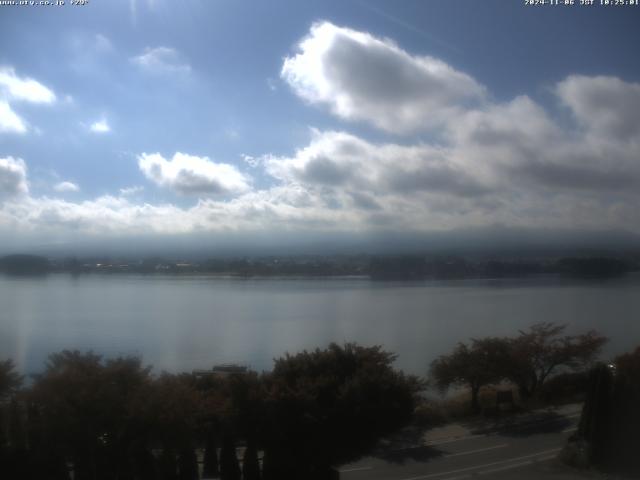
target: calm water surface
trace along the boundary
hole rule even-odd
[[[537,321],[566,322],[572,332],[595,328],[612,338],[605,351],[606,356],[628,350],[640,343],[640,275],[609,281],[573,281],[551,277],[534,279],[433,281],[415,283],[373,282],[366,279],[237,279],[194,276],[91,275],[74,277],[62,273],[39,278],[0,277],[0,359],[11,356],[23,372],[40,371],[48,353],[66,349],[90,349],[107,355],[137,354],[158,370],[182,371],[229,362],[245,363],[258,370],[270,369],[274,357],[335,342],[356,341],[365,345],[379,344],[399,354],[397,365],[413,373],[424,374],[433,358],[450,350],[458,341],[485,335],[511,335]]]

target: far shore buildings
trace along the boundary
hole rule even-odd
[[[215,366],[211,370],[205,369],[197,369],[192,372],[196,378],[200,378],[215,377],[224,378],[233,375],[243,375],[247,373],[248,367],[244,365],[234,364],[220,364]]]

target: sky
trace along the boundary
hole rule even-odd
[[[390,236],[405,237],[482,230],[561,231],[579,236],[584,232],[640,232],[640,6],[526,5],[521,0],[318,1],[90,0],[84,5],[0,5],[0,243],[5,251],[61,245],[193,242],[211,246],[233,243],[258,246],[264,242],[293,244],[315,239],[318,244]]]

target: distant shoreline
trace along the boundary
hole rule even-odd
[[[444,282],[451,283],[474,281],[520,281],[527,280],[544,282],[546,280],[550,283],[558,281],[569,282],[605,282],[640,277],[640,271],[634,271],[614,276],[572,276],[559,273],[544,273],[494,277],[488,276],[445,277],[401,278],[373,278],[369,275],[278,275],[260,274],[252,275],[212,273],[204,272],[162,272],[144,273],[132,271],[128,272],[101,272],[97,271],[85,272],[51,271],[35,274],[8,274],[0,271],[0,278],[15,278],[32,279],[62,276],[77,278],[106,278],[116,276],[123,277],[156,279],[168,279],[172,278],[250,281],[266,281],[270,280],[279,281],[332,281],[349,280],[383,284],[386,283],[412,285]]]
[[[480,260],[472,260],[456,256],[436,257],[413,255],[314,257],[215,258],[198,261],[169,260],[161,258],[150,258],[141,260],[101,258],[52,260],[41,256],[21,254],[0,257],[0,273],[12,275],[40,275],[50,273],[67,273],[75,275],[94,273],[106,274],[181,275],[200,275],[245,278],[325,278],[329,277],[366,278],[373,280],[410,281],[436,279],[479,279],[522,278],[534,275],[557,274],[562,276],[584,278],[611,278],[623,276],[631,272],[640,270],[640,260],[633,257],[574,257],[508,260],[491,258]]]

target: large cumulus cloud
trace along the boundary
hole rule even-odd
[[[594,133],[591,128],[584,128],[581,121],[573,127],[564,127],[527,96],[520,96],[505,104],[493,105],[483,110],[465,112],[459,120],[450,126],[450,142],[455,156],[465,163],[467,171],[475,170],[476,174],[516,185],[523,191],[536,192],[546,195],[559,192],[588,193],[594,195],[609,194],[613,192],[635,194],[640,184],[640,144],[635,141]],[[628,117],[627,128],[640,128],[640,115]],[[607,112],[593,111],[594,116],[607,116]],[[595,88],[591,93],[595,98],[603,93]],[[633,85],[619,80],[625,86]],[[608,110],[612,107],[608,105],[604,108]],[[564,80],[558,88],[564,85]]]
[[[571,75],[557,85],[556,92],[561,101],[569,108],[579,123],[586,128],[590,135],[618,140],[628,140],[637,142],[640,137],[640,84],[626,82],[616,77],[608,76],[600,76],[590,77],[582,75]]]
[[[440,125],[451,120],[466,106],[480,101],[484,95],[484,87],[468,75],[455,69],[441,60],[427,56],[412,56],[390,40],[377,38],[370,34],[336,26],[328,22],[313,24],[309,36],[299,43],[299,53],[285,59],[281,72],[283,78],[299,96],[311,103],[328,105],[333,113],[345,119],[365,121],[385,130],[393,132],[409,132]]]
[[[303,183],[307,188],[321,188],[347,192],[355,198],[361,199],[368,194],[374,195],[380,200],[393,195],[409,196],[418,192],[427,192],[465,197],[483,195],[489,188],[468,172],[452,158],[449,149],[424,144],[412,146],[393,144],[374,144],[344,132],[316,132],[310,145],[297,151],[294,157],[271,157],[266,160],[267,172],[283,181]]]
[[[188,195],[233,195],[249,191],[249,179],[234,166],[226,163],[217,163],[206,157],[200,157],[177,152],[169,161],[157,153],[153,154],[142,153],[138,158],[138,166],[147,178],[159,186],[169,188],[181,194]]]

